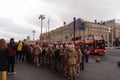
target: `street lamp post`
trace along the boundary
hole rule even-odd
[[[45,16],[41,14],[40,13],[39,19],[41,19],[41,30],[40,39],[42,43],[42,29],[43,23],[42,25],[44,18],[45,20]]]
[[[50,44],[50,19],[48,19],[48,41]]]
[[[62,39],[64,41],[66,40],[64,40],[65,37],[65,33],[62,33]],[[65,27],[66,23],[67,22],[63,22],[63,26]],[[64,37],[63,39],[63,35]],[[63,27],[63,29],[64,29],[64,28]]]
[[[111,25],[108,29],[109,35],[109,46],[112,46],[112,27]]]
[[[35,30],[32,31],[33,35],[33,42],[35,38]]]
[[[73,40],[75,46],[75,30],[76,24],[75,26],[76,17],[73,18],[74,22],[74,35],[73,38],[74,36]]]

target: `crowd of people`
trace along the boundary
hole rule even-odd
[[[15,65],[16,61],[18,63],[25,61],[31,63],[32,63],[36,66],[46,66],[63,75],[64,76],[66,76],[68,80],[75,80],[77,79],[79,75],[81,70],[84,70],[84,60],[85,58],[87,63],[89,59],[89,57],[90,51],[88,46],[86,46],[86,47],[80,44],[76,45],[75,45],[72,43],[53,44],[41,44],[37,41],[34,43],[24,43],[20,41],[17,43],[15,43],[14,38],[11,38],[9,43],[7,44],[4,39],[0,39],[0,71],[7,71],[8,74],[15,74],[16,72],[14,70]]]

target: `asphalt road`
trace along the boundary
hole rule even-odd
[[[93,55],[91,56],[93,60],[94,59],[99,58],[104,62],[108,62],[116,64],[119,59],[120,61],[120,49],[110,49],[112,50],[107,50],[107,52],[104,56],[102,55]]]
[[[38,67],[31,64],[21,63],[20,64],[16,64],[16,71],[15,69],[16,73],[15,75],[8,75],[8,80],[65,80],[65,78],[60,76],[60,75],[55,73],[54,71],[48,68],[44,67],[39,67],[41,66]]]
[[[107,51],[106,55],[102,56],[104,55],[94,55],[90,56],[91,58],[88,64],[86,62],[85,64],[86,70],[80,73],[82,74],[80,76],[81,80],[120,80],[120,75],[119,77],[120,73],[120,67],[117,66],[118,59],[119,61],[120,59],[120,50],[107,50]],[[95,61],[98,57],[99,59],[100,57],[101,61],[100,63],[96,63]]]

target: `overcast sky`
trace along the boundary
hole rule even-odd
[[[9,40],[12,36],[13,37],[17,40],[21,40],[29,36],[33,39],[32,32],[34,30],[36,31],[35,35],[35,39],[38,39],[41,32],[40,24],[40,20],[38,18],[40,14],[44,14],[46,18],[43,21],[43,32],[46,32],[47,22],[49,18],[50,20],[50,30],[52,30],[59,27],[63,25],[63,22],[66,22],[68,25],[72,20],[73,22],[73,17],[80,18],[81,18],[88,21],[94,21],[95,19],[99,21],[103,20],[104,21],[112,19],[120,19],[120,0],[0,0],[0,38],[4,38]]]

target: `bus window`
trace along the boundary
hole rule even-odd
[[[85,40],[85,36],[82,36],[81,40]]]
[[[85,36],[84,39],[87,40],[88,40],[88,36]]]
[[[103,40],[103,37],[101,36],[93,36],[95,40]]]
[[[89,40],[93,40],[92,36],[89,36]]]

